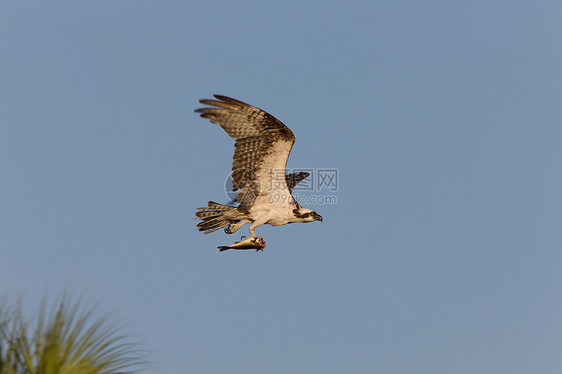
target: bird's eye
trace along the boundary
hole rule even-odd
[[[315,212],[311,212],[310,215],[311,216],[313,217],[317,214]]]

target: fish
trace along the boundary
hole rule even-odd
[[[243,236],[240,241],[234,243],[234,244],[226,246],[219,246],[217,247],[221,252],[230,249],[244,250],[249,249],[256,249],[256,251],[262,251],[266,246],[265,242],[262,237],[249,237],[247,238]]]

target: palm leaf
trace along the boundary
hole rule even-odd
[[[0,303],[0,374],[92,374],[133,373],[145,368],[147,364],[137,345],[132,342],[122,333],[117,323],[111,322],[108,317],[94,318],[97,307],[83,308],[80,300],[74,302],[64,295],[59,303],[49,312],[45,301],[32,324],[23,316],[21,303],[9,308],[6,303]]]

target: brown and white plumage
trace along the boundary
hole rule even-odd
[[[281,122],[266,112],[245,103],[225,96],[215,95],[216,100],[199,100],[207,106],[196,110],[201,116],[222,127],[231,138],[236,139],[232,170],[233,191],[238,191],[236,199],[240,204],[237,208],[209,202],[207,208],[199,208],[196,217],[204,221],[198,224],[199,230],[208,233],[226,226],[226,233],[233,233],[246,223],[251,223],[250,234],[255,237],[255,228],[261,224],[282,225],[294,222],[309,222],[323,219],[311,210],[302,208],[294,199],[291,193],[296,184],[310,175],[305,172],[286,174],[286,164],[295,139],[293,132]]]

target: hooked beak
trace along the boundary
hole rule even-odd
[[[322,216],[318,215],[316,215],[315,220],[320,221],[322,222],[323,220]]]

